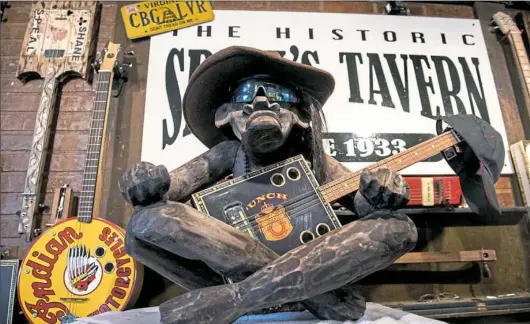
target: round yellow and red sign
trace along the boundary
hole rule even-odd
[[[79,222],[75,217],[59,223],[39,236],[29,249],[21,265],[18,281],[18,296],[21,307],[28,320],[32,323],[54,323],[67,322],[68,318],[86,317],[109,311],[119,311],[125,309],[136,297],[139,288],[136,284],[137,280],[142,274],[142,269],[125,250],[123,230],[110,222],[94,217],[90,223]]]

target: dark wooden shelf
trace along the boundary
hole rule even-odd
[[[443,208],[433,207],[435,208],[413,208],[401,209],[400,211],[407,215],[416,222],[431,223],[434,225],[445,227],[458,226],[490,226],[513,225],[520,223],[526,217],[529,221],[530,213],[530,207],[517,207],[501,208],[502,217],[486,216],[480,216],[475,214],[468,208],[457,208],[450,210]],[[347,216],[356,217],[353,213],[348,210],[335,210],[336,216]]]
[[[491,299],[487,298],[475,298],[473,299],[465,298],[453,300],[426,302],[396,303],[382,303],[386,306],[423,316],[437,319],[463,317],[480,316],[521,313],[526,313],[530,312],[530,296],[525,293],[520,296],[508,297],[500,297]]]

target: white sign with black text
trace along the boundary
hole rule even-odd
[[[479,21],[472,19],[460,19],[351,14],[248,11],[226,11],[218,10],[213,22],[151,37],[141,160],[157,164],[162,164],[171,170],[187,162],[208,149],[187,129],[182,115],[181,102],[190,76],[200,63],[213,53],[231,45],[241,45],[280,52],[284,57],[321,68],[331,73],[336,81],[335,91],[324,107],[328,127],[323,139],[327,152],[352,170],[357,170],[435,136],[437,110],[443,115],[460,114],[474,114],[489,122],[502,135],[507,149],[506,133],[485,43]],[[454,174],[452,169],[438,156],[403,170],[404,175]],[[513,172],[507,156],[503,174]]]

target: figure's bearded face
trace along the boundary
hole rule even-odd
[[[221,127],[230,124],[234,133],[245,145],[247,149],[259,154],[273,152],[282,146],[288,137],[293,127],[309,128],[309,117],[304,114],[300,106],[300,99],[297,93],[290,88],[269,81],[264,77],[254,77],[241,81],[233,90],[232,101],[221,106],[216,112],[216,126]]]

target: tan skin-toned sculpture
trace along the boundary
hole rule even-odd
[[[230,323],[245,314],[286,305],[301,305],[320,319],[355,320],[363,315],[365,303],[353,283],[374,272],[385,268],[414,247],[417,237],[415,225],[407,216],[397,210],[409,200],[409,189],[401,176],[388,169],[380,169],[374,172],[363,172],[359,191],[341,199],[339,203],[354,212],[359,219],[341,219],[342,227],[307,243],[283,255],[279,255],[248,235],[212,217],[200,213],[188,202],[192,194],[230,176],[236,177],[301,153],[310,162],[318,183],[323,184],[345,175],[350,171],[323,151],[321,137],[323,123],[321,106],[333,92],[334,84],[332,76],[321,70],[289,61],[276,55],[245,47],[231,47],[212,55],[195,72],[191,78],[183,102],[185,119],[190,129],[209,149],[201,155],[169,173],[165,167],[142,162],[131,167],[120,180],[119,186],[124,198],[136,207],[127,229],[126,250],[138,261],[190,291],[160,305],[162,323]],[[222,275],[234,281],[225,285]]]

